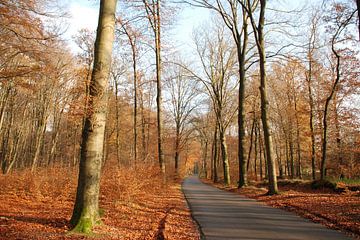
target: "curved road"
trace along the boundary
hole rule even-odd
[[[351,239],[342,233],[328,229],[321,225],[309,221],[286,211],[269,207],[262,204],[254,200],[204,184],[195,176],[191,176],[184,181],[183,186],[183,190],[190,206],[194,218],[200,226],[203,237],[202,239],[213,240],[248,239],[258,240],[271,239],[279,240],[281,239],[288,240],[292,239],[303,240],[340,240]]]

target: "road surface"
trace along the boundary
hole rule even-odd
[[[340,240],[351,239],[342,233],[337,231],[328,229],[321,225],[302,218],[292,213],[266,206],[254,200],[241,196],[237,194],[221,190],[203,183],[195,176],[191,176],[184,181],[183,185],[183,189],[194,218],[198,223],[204,239],[209,240],[225,240],[242,239],[263,240],[267,239],[282,240]]]

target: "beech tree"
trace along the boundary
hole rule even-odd
[[[322,122],[323,123],[322,142],[322,154],[320,170],[320,179],[324,181],[326,174],[326,167],[327,149],[328,119],[327,121],[330,103],[337,90],[337,87],[340,81],[341,77],[341,61],[342,57],[341,55],[341,51],[338,46],[340,42],[343,43],[344,39],[342,33],[350,23],[356,12],[356,9],[355,11],[346,7],[345,5],[338,4],[334,4],[333,9],[335,17],[330,17],[329,21],[330,20],[335,21],[335,27],[330,28],[330,32],[332,30],[334,31],[331,38],[330,43],[331,51],[335,60],[334,70],[334,79],[329,93],[327,97],[326,97]]]
[[[173,120],[175,124],[175,171],[178,175],[179,171],[180,155],[190,136],[192,129],[188,127],[190,118],[193,111],[197,105],[194,102],[196,96],[198,92],[196,86],[191,78],[186,76],[184,70],[176,66],[175,65],[173,71],[170,70],[171,68],[169,65],[167,68],[169,73],[171,71],[171,75],[167,77],[165,86],[170,94],[170,109]]]
[[[133,125],[134,141],[133,145],[134,157],[133,161],[135,165],[137,160],[138,147],[137,149],[138,137],[137,125],[138,121],[138,78],[138,60],[137,60],[139,52],[138,47],[138,43],[140,36],[140,35],[139,31],[138,31],[132,27],[130,22],[124,22],[122,19],[118,18],[117,21],[120,25],[121,26],[121,30],[120,31],[124,33],[126,36],[130,45],[131,49],[132,68],[133,72],[133,80],[134,96]]]
[[[192,0],[187,2],[196,6],[199,6],[207,8],[217,13],[222,19],[224,24],[230,31],[237,50],[238,72],[239,77],[238,100],[238,150],[239,174],[238,187],[240,188],[247,185],[247,181],[245,139],[245,97],[246,75],[246,69],[248,46],[248,31],[249,17],[246,8],[252,8],[253,3],[251,3],[243,0],[212,1],[204,0]]]
[[[116,0],[101,0],[100,5],[99,18],[95,44],[94,63],[90,85],[89,100],[89,106],[82,135],[81,152],[81,156],[79,170],[78,184],[75,203],[71,222],[74,227],[73,231],[85,233],[91,232],[93,226],[100,222],[99,207],[99,187],[100,181],[101,165],[103,154],[103,146],[105,130],[107,105],[107,98],[105,93],[107,89],[108,81],[110,70],[112,50],[114,35],[115,22]]]
[[[163,127],[162,104],[162,87],[161,76],[162,70],[161,47],[161,26],[162,20],[161,22],[160,0],[143,0],[144,5],[147,17],[148,20],[154,35],[154,44],[156,63],[156,84],[157,88],[156,89],[157,95],[156,99],[157,107],[157,131],[158,153],[158,157],[160,168],[165,178],[165,166],[163,148]]]
[[[224,182],[225,186],[230,184],[230,170],[226,138],[226,131],[238,109],[234,105],[234,91],[237,86],[237,81],[234,77],[234,72],[236,52],[226,39],[226,35],[223,27],[219,27],[214,30],[213,34],[210,38],[210,33],[199,34],[195,36],[196,46],[203,73],[198,73],[186,67],[185,68],[194,78],[202,83],[206,92],[210,98],[214,112],[216,121],[216,125],[214,133],[214,159],[214,165],[216,170],[217,142],[217,138],[219,141],[222,161],[223,165]]]
[[[259,0],[260,11],[257,23],[256,24],[255,16],[251,7],[247,8],[250,20],[254,31],[253,34],[254,34],[259,56],[260,74],[260,82],[261,104],[261,116],[264,134],[265,145],[266,149],[266,157],[268,170],[269,184],[269,194],[277,194],[278,190],[277,183],[277,179],[275,163],[275,159],[271,131],[269,123],[269,104],[267,94],[266,69],[266,58],[265,47],[264,32],[265,18],[266,0]],[[252,6],[251,1],[247,0],[248,6]]]

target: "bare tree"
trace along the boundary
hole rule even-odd
[[[156,73],[157,95],[156,99],[157,107],[157,130],[158,134],[157,138],[158,142],[158,157],[160,168],[165,177],[165,166],[163,148],[163,138],[162,133],[163,129],[162,108],[162,92],[161,71],[162,67],[161,50],[161,23],[160,0],[153,0],[149,1],[147,0],[143,0],[144,5],[146,12],[148,20],[154,35],[154,39],[156,62]]]
[[[277,185],[276,169],[275,165],[273,145],[270,126],[269,121],[268,111],[269,105],[267,94],[266,69],[266,56],[265,49],[264,32],[265,18],[266,0],[259,0],[260,7],[260,11],[257,24],[255,21],[255,16],[252,7],[247,8],[248,13],[250,18],[253,29],[259,56],[260,72],[260,82],[261,104],[261,116],[264,134],[265,145],[266,151],[266,157],[268,169],[269,185],[269,194],[277,194],[278,190]],[[247,0],[248,6],[252,6],[251,1]]]
[[[246,8],[249,7],[247,1],[243,0],[232,0],[222,1],[218,0],[214,1],[204,0],[189,0],[188,3],[210,9],[216,12],[222,19],[227,28],[231,31],[232,35],[237,51],[238,71],[239,77],[238,100],[238,150],[239,172],[239,176],[238,187],[240,188],[247,185],[246,157],[245,148],[245,95],[246,73],[246,65],[247,59],[246,57],[248,49],[248,27],[249,17]]]
[[[100,9],[98,26],[95,44],[94,65],[90,85],[90,95],[88,111],[82,135],[81,156],[79,170],[78,184],[75,203],[71,222],[74,227],[73,231],[87,233],[91,232],[94,225],[99,222],[100,218],[99,213],[99,196],[101,165],[103,154],[103,145],[105,130],[107,106],[107,98],[105,93],[107,89],[108,79],[110,70],[112,49],[114,36],[115,22],[116,0],[102,0],[100,3]]]
[[[187,127],[191,114],[196,106],[194,102],[196,96],[198,92],[194,83],[192,79],[186,76],[181,68],[175,66],[175,70],[171,74],[166,81],[166,86],[170,94],[170,106],[172,115],[175,125],[175,170],[178,174],[180,160],[180,156],[182,149],[187,142],[191,132]],[[170,66],[167,66],[168,72],[170,71]]]
[[[335,64],[334,69],[335,78],[332,84],[329,95],[327,97],[325,102],[324,111],[322,122],[323,123],[322,144],[322,154],[320,170],[320,179],[324,181],[326,173],[325,171],[326,169],[327,140],[328,122],[327,120],[330,103],[333,97],[337,90],[337,87],[340,81],[341,75],[341,51],[337,45],[341,42],[343,44],[342,33],[351,22],[352,19],[356,12],[350,9],[346,8],[346,6],[336,5],[336,4],[332,7],[335,12],[335,18],[329,18],[335,20],[335,28],[331,30],[335,31],[332,36],[330,41],[331,47],[331,51],[335,59]]]
[[[215,132],[218,131],[220,144],[221,156],[223,165],[224,179],[224,183],[229,186],[230,182],[230,170],[226,139],[226,130],[228,127],[237,111],[237,109],[234,105],[234,91],[237,86],[237,81],[234,77],[234,72],[236,51],[226,40],[226,35],[223,28],[219,27],[214,32],[211,37],[209,32],[202,35],[197,35],[195,41],[196,41],[197,51],[202,67],[203,75],[186,68],[194,78],[203,83],[207,93],[211,100],[215,115],[217,126]],[[216,140],[214,140],[214,149],[217,150]],[[216,132],[213,139],[217,138]],[[216,166],[216,161],[214,161],[214,166]]]
[[[132,67],[133,69],[133,77],[134,99],[133,122],[134,143],[133,141],[134,159],[133,158],[134,164],[136,164],[137,158],[137,152],[138,154],[137,147],[138,134],[137,132],[138,104],[138,71],[137,67],[138,49],[138,40],[140,36],[140,34],[137,30],[132,27],[130,22],[129,21],[125,22],[119,18],[118,18],[117,22],[121,25],[121,29],[125,35],[126,35],[131,48]]]

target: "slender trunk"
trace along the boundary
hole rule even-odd
[[[279,144],[277,144],[276,149],[276,154],[278,161],[279,177],[282,178],[283,178],[283,167],[281,154],[281,150],[279,146]]]
[[[48,165],[49,166],[55,162],[56,156],[56,149],[59,136],[59,132],[57,129],[56,132],[53,134],[52,143],[51,149],[49,154]]]
[[[178,165],[179,167],[180,153],[180,134],[179,130],[180,131],[178,127],[177,127],[176,131],[175,148],[175,171],[177,175],[179,172]]]
[[[76,197],[71,223],[74,227],[73,231],[88,233],[92,231],[92,227],[100,221],[99,210],[99,196],[101,165],[103,150],[103,144],[105,131],[107,104],[106,93],[111,61],[112,48],[114,37],[116,0],[101,0],[100,7],[99,19],[95,44],[94,65],[91,79],[90,88],[89,111],[86,115],[85,125],[82,133],[81,154]]]
[[[335,121],[336,137],[337,155],[337,160],[340,167],[340,178],[342,178],[344,177],[343,166],[343,157],[341,136],[340,130],[339,115],[337,109],[337,98],[335,94],[334,99],[334,105]]]
[[[337,35],[335,35],[332,42],[332,51],[334,55],[336,58],[336,70],[335,68],[336,73],[336,77],[334,82],[330,93],[326,100],[324,109],[323,122],[323,130],[322,141],[323,139],[322,146],[322,155],[320,172],[320,176],[321,180],[325,180],[326,170],[326,161],[327,155],[326,157],[327,151],[327,137],[328,123],[327,119],[328,113],[328,109],[333,96],[336,91],[337,85],[340,80],[340,56],[335,49],[335,39]]]
[[[39,120],[40,122],[37,128],[36,135],[35,148],[35,152],[34,156],[32,160],[31,172],[34,172],[38,164],[39,156],[40,158],[41,148],[44,141],[44,137],[46,126],[46,118],[47,120],[46,114],[45,112],[41,113],[43,114],[42,118]]]
[[[214,140],[216,139],[213,139],[211,149],[210,164],[210,179],[212,179],[213,181],[214,177],[214,157],[215,159],[214,155],[215,147]]]
[[[12,83],[9,83],[8,86],[5,87],[4,92],[1,96],[0,101],[0,132],[2,129],[3,125],[6,111],[5,111],[7,104],[10,92],[12,87]]]
[[[254,148],[255,152],[254,150],[254,166],[255,180],[257,181],[258,178],[257,173],[257,161],[258,149],[257,151],[258,147],[257,143],[258,139],[258,134],[257,127],[255,127],[255,133]]]
[[[206,138],[205,143],[203,160],[203,164],[204,174],[205,179],[207,179],[207,162],[208,146],[208,141]]]
[[[314,120],[314,114],[313,116],[314,108],[314,103],[312,89],[311,85],[312,79],[312,57],[311,46],[311,42],[309,42],[309,47],[308,51],[309,63],[308,68],[309,68],[308,72],[308,76],[306,76],[307,82],[308,91],[309,99],[309,123],[311,139],[311,159],[312,175],[312,179],[315,180],[316,178],[316,160],[315,145],[315,141]]]
[[[252,124],[252,126],[250,136],[250,143],[248,155],[247,162],[247,166],[246,171],[248,172],[249,170],[251,155],[253,143],[253,139],[255,124],[255,116]]]
[[[119,166],[121,165],[121,161],[120,146],[120,116],[119,105],[120,105],[118,93],[118,83],[116,79],[114,84],[115,86],[115,114],[116,120],[115,118],[116,124],[116,157],[118,165]]]
[[[8,174],[11,170],[14,165],[15,164],[19,154],[21,151],[21,146],[23,146],[25,141],[24,134],[26,130],[23,128],[18,129],[20,130],[16,130],[16,134],[15,132],[13,139],[14,138],[13,142],[10,156],[9,161],[9,163],[6,170],[5,169],[5,174]],[[26,112],[26,108],[24,108],[24,110],[22,114],[23,115],[21,119],[25,119]]]
[[[260,180],[263,180],[264,179],[263,174],[263,155],[262,150],[263,146],[263,142],[261,134],[260,128],[258,128],[259,132],[259,153],[260,169]]]
[[[63,107],[58,113],[56,112],[57,108],[55,106],[54,108],[54,120],[55,126],[53,127],[52,142],[51,140],[52,144],[51,149],[49,155],[48,166],[50,166],[50,164],[54,163],[54,162],[56,158],[56,150],[60,132],[60,126],[62,118],[63,113],[65,109]],[[55,120],[55,116],[57,116],[56,118]]]
[[[1,163],[2,173],[5,174],[6,174],[6,170],[8,167],[9,152],[10,144],[10,134],[13,123],[13,107],[11,106],[9,110],[10,110],[9,123],[3,137],[1,152]],[[12,105],[11,103],[10,105]]]
[[[138,94],[137,87],[137,70],[136,51],[136,47],[134,42],[130,40],[132,49],[133,70],[134,86],[134,106],[133,125],[134,141],[133,145],[134,151],[134,164],[136,164],[137,158],[137,98]]]
[[[277,194],[278,190],[277,184],[276,169],[275,165],[274,156],[273,146],[268,114],[269,110],[269,104],[267,94],[266,67],[265,69],[266,62],[265,45],[263,29],[265,22],[265,18],[266,0],[260,0],[260,12],[258,25],[257,30],[254,34],[258,36],[256,40],[260,61],[259,60],[260,68],[260,82],[261,104],[261,116],[263,127],[265,144],[266,158],[268,170],[269,186],[269,194]]]
[[[140,98],[140,102],[141,120],[141,127],[142,145],[142,161],[145,161],[147,153],[146,152],[146,142],[145,125],[145,118],[143,98],[143,94],[141,90]]]
[[[222,161],[223,165],[224,183],[226,185],[230,185],[230,175],[229,162],[227,148],[225,132],[223,129],[219,129],[221,151]]]
[[[102,163],[101,167],[105,166],[106,160],[107,160],[108,148],[108,139],[109,139],[108,135],[109,135],[108,131],[108,127],[105,123],[104,135],[103,144],[103,150],[101,163]],[[106,110],[105,122],[107,122],[107,112]],[[106,101],[108,101],[107,98]],[[107,106],[106,107],[107,109]]]
[[[239,104],[238,111],[238,151],[239,171],[239,175],[238,188],[240,188],[247,185],[248,183],[247,177],[247,173],[248,167],[246,169],[245,142],[245,107],[244,109],[245,101],[245,87],[246,77],[245,62],[248,39],[247,27],[248,23],[246,11],[243,11],[243,33],[242,31],[243,37],[243,44],[241,47],[241,37],[236,30],[237,36],[237,51],[239,66],[239,87],[238,106]]]
[[[301,152],[300,133],[300,126],[298,113],[297,100],[297,96],[295,86],[294,76],[292,79],[292,88],[294,96],[293,95],[294,102],[294,106],[296,125],[296,138],[297,156],[297,166],[296,173],[297,171],[297,176],[300,180],[302,177],[301,169],[302,171],[301,162]]]
[[[294,163],[294,156],[293,143],[291,135],[291,133],[289,133],[289,142],[288,140],[289,144],[290,158],[290,168],[291,172],[290,173],[291,179],[294,179],[295,168]]]
[[[160,33],[161,35],[160,16],[160,1],[156,1],[154,21],[155,46],[156,62],[156,73],[157,95],[156,99],[157,105],[157,126],[158,154],[158,158],[161,171],[165,181],[165,166],[163,150],[162,141],[163,143],[162,134],[163,127],[162,112],[162,98],[161,69],[162,65],[161,58],[161,40]]]
[[[216,125],[215,127],[213,143],[213,161],[212,159],[213,165],[213,170],[212,177],[213,175],[213,180],[215,183],[218,182],[217,166],[218,152],[218,128],[217,124],[214,125]]]

